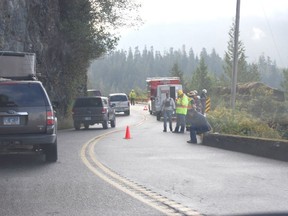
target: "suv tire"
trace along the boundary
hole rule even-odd
[[[45,148],[46,162],[56,162],[58,158],[57,145],[57,139],[54,144],[47,145]]]
[[[103,129],[108,129],[108,121],[106,120],[102,123]]]
[[[75,130],[80,130],[81,124],[77,122],[74,121],[74,126]]]
[[[110,121],[110,124],[113,129],[116,125],[116,119],[114,117],[114,119]]]
[[[86,130],[89,129],[89,125],[90,124],[86,123],[85,122],[84,127]]]

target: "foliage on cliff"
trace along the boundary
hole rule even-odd
[[[113,49],[119,38],[112,32],[117,28],[124,25],[131,25],[137,23],[137,14],[133,17],[127,15],[132,9],[136,9],[140,6],[129,0],[50,0],[46,1],[38,0],[26,0],[22,1],[8,0],[2,0],[0,3],[0,50],[26,52],[31,52],[36,53],[37,63],[37,67],[36,71],[42,75],[38,77],[43,83],[46,88],[51,99],[59,101],[60,105],[58,112],[59,116],[67,116],[69,113],[69,108],[73,100],[76,96],[85,94],[86,90],[87,76],[87,71],[90,61]]]

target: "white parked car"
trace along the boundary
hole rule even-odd
[[[109,100],[110,106],[115,110],[115,114],[116,113],[124,112],[126,115],[130,115],[130,103],[127,94],[123,93],[111,93],[113,94],[109,94]]]

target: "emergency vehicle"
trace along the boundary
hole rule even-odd
[[[178,95],[177,94],[178,90],[182,90],[182,85],[179,77],[151,77],[146,79],[147,89],[149,101],[148,99],[148,109],[151,115],[156,115],[158,121],[160,120],[162,115],[161,110],[161,105],[163,101],[166,97],[166,93],[168,92],[171,98],[176,99]]]

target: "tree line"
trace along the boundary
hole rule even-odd
[[[198,56],[195,54],[192,47],[187,51],[184,44],[181,49],[176,50],[171,48],[163,53],[154,50],[153,46],[148,50],[146,46],[141,52],[137,46],[132,50],[131,46],[128,51],[122,50],[113,51],[101,58],[93,61],[88,71],[89,82],[88,83],[88,88],[96,88],[100,89],[107,94],[110,92],[128,92],[132,89],[145,90],[146,86],[145,78],[157,76],[179,76],[182,81],[185,92],[193,89],[198,90],[205,88],[211,90],[216,86],[222,86],[227,87],[231,86],[232,73],[233,67],[235,24],[233,22],[228,33],[229,37],[226,50],[223,58],[221,58],[214,48],[209,54],[204,47]],[[238,70],[237,83],[256,82],[262,82],[274,88],[285,90],[288,82],[286,79],[287,75],[287,69],[278,68],[275,61],[272,61],[270,57],[263,54],[259,57],[257,62],[247,63],[247,57],[245,53],[245,44],[239,39],[237,53],[238,59],[237,72]]]
[[[215,86],[229,86],[231,82],[232,66],[232,61],[233,57],[231,51],[232,47],[226,52],[224,58],[221,58],[214,48],[209,54],[204,47],[199,56],[195,54],[191,47],[187,53],[185,46],[183,45],[182,49],[175,50],[174,48],[170,48],[169,52],[154,51],[153,46],[148,49],[145,47],[141,52],[137,46],[133,50],[130,47],[128,51],[122,50],[112,51],[107,55],[92,62],[88,71],[88,88],[100,89],[105,94],[112,92],[128,92],[132,89],[146,90],[146,77],[179,76],[182,80],[185,90],[200,89],[202,88],[211,89]],[[242,53],[238,62],[238,82],[242,82],[261,81],[274,88],[281,88],[281,81],[283,77],[282,69],[278,68],[275,62],[272,61],[270,57],[260,56],[258,62],[250,63],[246,61],[245,53]]]

